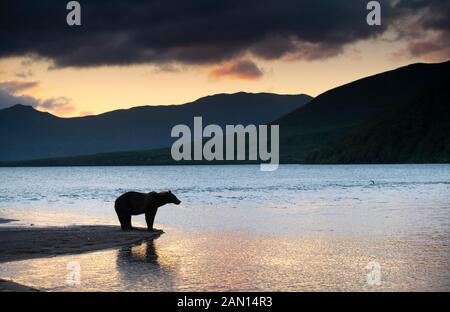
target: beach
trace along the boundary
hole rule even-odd
[[[4,280],[0,279],[0,292],[40,292],[37,289],[9,281]]]
[[[0,244],[1,248],[0,257],[0,263],[39,258],[46,258],[64,255],[79,254],[124,246],[154,239],[160,236],[162,232],[150,232],[142,228],[138,228],[132,231],[121,231],[119,226],[103,226],[99,225],[91,226],[84,226],[53,227],[35,228],[24,228],[18,227],[0,228]],[[36,289],[10,281],[0,280],[0,291],[37,291]],[[7,222],[4,218],[2,224]]]

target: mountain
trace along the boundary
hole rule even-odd
[[[437,64],[414,64],[358,80],[325,92],[305,105],[272,122],[280,125],[280,155],[282,163],[399,163],[450,162],[450,129],[449,120],[450,94],[448,90],[450,83],[450,61]],[[15,166],[83,165],[133,165],[178,164],[170,158],[170,149],[159,149],[110,153],[105,153],[67,158],[47,159],[25,162],[4,163],[0,165]]]
[[[372,119],[366,123],[357,126],[342,137],[329,145],[309,154],[306,158],[306,162],[313,163],[419,163],[427,162],[436,163],[450,163],[450,78],[442,84],[438,84],[411,103],[395,106]]]
[[[358,80],[328,91],[314,98],[309,104],[294,111],[274,122],[280,125],[280,144],[281,162],[288,163],[321,162],[325,161],[340,162],[362,161],[357,157],[353,158],[346,152],[347,161],[343,158],[333,158],[334,151],[341,153],[348,148],[346,135],[353,136],[361,130],[368,134],[376,129],[370,127],[370,123],[375,122],[376,118],[387,118],[382,116],[394,111],[400,112],[379,124],[377,129],[378,133],[382,133],[381,128],[390,127],[391,123],[401,123],[407,112],[414,115],[420,121],[422,117],[418,109],[425,110],[418,106],[428,92],[434,92],[436,86],[442,86],[447,82],[450,72],[450,61],[437,64],[414,64]],[[371,149],[375,147],[386,148],[371,140],[364,141],[361,133],[361,140],[357,146]],[[400,144],[404,144],[408,132],[403,131],[390,133]],[[417,158],[404,156],[389,158],[393,161],[411,161]],[[445,98],[445,94],[439,91],[442,97],[440,105],[449,105],[449,97]],[[428,121],[432,128],[435,124],[433,118],[440,117],[433,114]],[[415,138],[427,141],[433,139],[427,136]],[[424,157],[421,161],[432,161],[436,159]],[[326,151],[328,156],[319,156]],[[450,136],[447,128],[446,136]],[[339,149],[335,148],[340,145]]]
[[[192,125],[194,116],[203,116],[203,124],[217,124],[221,126],[228,124],[266,124],[308,103],[312,98],[307,95],[281,95],[266,93],[260,93],[254,94],[241,92],[233,94],[220,94],[201,98],[193,102],[181,105],[153,106],[145,106],[122,110],[118,110],[94,116],[70,118],[62,118],[21,105],[17,105],[0,111],[0,161],[6,161],[71,156],[118,151],[156,149],[169,146],[174,139],[169,136],[173,126],[179,124]]]

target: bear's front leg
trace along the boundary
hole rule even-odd
[[[156,213],[156,210],[153,210],[146,213],[145,214],[145,218],[147,225],[148,232],[149,231],[153,231],[153,225]]]
[[[148,230],[148,232],[156,234],[163,234],[164,232],[163,230],[154,228],[150,230]]]

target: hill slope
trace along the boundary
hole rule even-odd
[[[436,64],[414,64],[394,70],[367,77],[328,91],[316,97],[308,105],[290,113],[273,123],[280,124],[280,145],[282,162],[305,162],[307,155],[337,139],[355,127],[364,123],[385,111],[397,107],[414,103],[417,99],[436,85],[440,85],[448,78],[450,71],[450,62]]]
[[[60,118],[47,113],[37,111],[30,107],[18,105],[0,111],[0,161],[17,160],[58,157],[118,151],[150,149],[155,149],[169,146],[173,140],[170,136],[170,131],[175,124],[192,124],[194,116],[202,116],[205,124],[213,123],[223,126],[227,124],[266,124],[297,108],[301,107],[310,101],[311,97],[304,95],[280,95],[265,93],[254,94],[241,92],[234,94],[222,94],[205,97],[183,105],[157,106],[146,106],[114,111],[99,115],[73,118]]]
[[[364,124],[356,127],[343,137],[329,145],[309,154],[306,158],[306,162],[315,163],[393,163],[450,162],[450,79],[419,97],[413,103],[400,105],[386,111]]]

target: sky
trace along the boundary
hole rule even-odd
[[[204,96],[220,93],[249,92],[270,92],[282,94],[308,94],[314,97],[330,89],[363,77],[417,62],[441,62],[450,59],[450,0],[379,0],[381,7],[381,25],[368,26],[366,19],[368,12],[366,0],[320,1],[282,0],[208,1],[161,0],[151,1],[81,0],[81,26],[69,26],[66,21],[68,1],[58,0],[37,1],[1,0],[0,10],[0,109],[20,103],[63,117],[91,115],[118,109],[144,105],[183,104]]]

